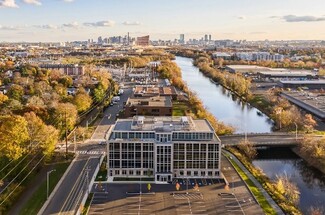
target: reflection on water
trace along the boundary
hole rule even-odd
[[[308,165],[307,162],[295,155],[290,148],[266,148],[264,149],[258,149],[258,156],[253,162],[254,165],[262,169],[266,175],[272,179],[276,179],[276,175],[286,174],[291,177],[291,180],[296,183],[299,189],[300,193],[300,199],[299,206],[305,215],[311,206],[316,206],[320,207],[325,206],[325,175],[316,169]]]
[[[189,88],[197,93],[199,97],[210,112],[215,115],[217,119],[227,124],[231,125],[235,128],[237,133],[244,133],[246,129],[247,133],[261,133],[270,132],[273,124],[271,120],[266,116],[262,114],[256,109],[248,105],[244,102],[237,98],[233,93],[219,85],[213,83],[200,72],[197,67],[193,66],[191,59],[182,57],[176,57],[176,62],[182,71],[182,76],[184,81],[188,84]]]

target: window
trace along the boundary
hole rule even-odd
[[[120,173],[120,171],[119,170],[115,170],[115,175],[119,175]]]
[[[122,170],[122,175],[127,175],[127,171],[126,170]]]
[[[129,139],[134,139],[135,135],[134,136],[134,132],[130,132],[129,135]]]
[[[187,171],[187,176],[191,176],[191,171]]]
[[[137,170],[136,173],[136,175],[141,175],[141,171],[139,170]]]
[[[129,170],[129,175],[133,175],[134,173],[134,171],[133,170]]]

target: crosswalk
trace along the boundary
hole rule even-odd
[[[102,151],[95,151],[97,150],[93,151],[81,150],[75,152],[77,153],[75,154],[87,154],[91,155],[89,154],[94,155],[100,155],[106,153]]]
[[[203,199],[203,195],[200,193],[174,193],[173,195],[174,199]]]

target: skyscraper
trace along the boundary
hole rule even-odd
[[[185,35],[184,34],[180,34],[180,36],[179,43],[184,44],[185,42]]]
[[[208,35],[205,35],[204,40],[207,41],[208,41]]]
[[[211,33],[209,36],[209,41],[213,40],[212,39]]]

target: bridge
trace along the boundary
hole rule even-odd
[[[282,146],[280,147],[289,146],[295,146],[299,144],[300,140],[302,140],[303,136],[303,135],[299,134],[295,135],[297,134],[287,133],[278,132],[274,132],[272,133],[248,134],[246,135],[249,142],[253,143],[253,145],[258,146],[265,146],[269,147],[272,146],[277,147]],[[246,138],[244,134],[233,134],[235,135],[231,135],[219,136],[219,137],[223,146],[234,146],[239,144],[239,142]]]

